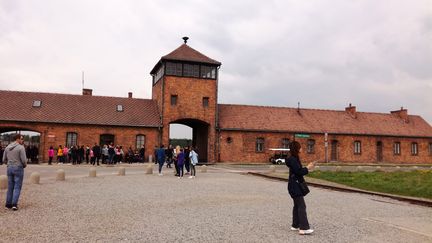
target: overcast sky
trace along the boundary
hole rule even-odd
[[[230,0],[208,1],[192,0],[172,1],[120,0],[116,1],[100,0],[40,0],[36,1],[0,0],[0,89],[78,94],[82,92],[81,71],[85,70],[85,88],[92,88],[94,95],[126,97],[128,92],[134,92],[134,97],[151,98],[151,77],[149,73],[159,59],[181,45],[183,36],[190,36],[188,44],[193,48],[222,63],[219,79],[219,103],[297,107],[297,101],[304,108],[343,110],[350,103],[356,106],[358,111],[388,113],[401,107],[407,108],[409,114],[419,115],[432,124],[432,0],[426,0],[361,0],[303,1],[299,0],[235,1]]]

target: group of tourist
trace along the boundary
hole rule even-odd
[[[100,160],[103,164],[107,164],[111,165],[123,162],[133,163],[136,162],[144,162],[145,156],[145,149],[144,145],[138,150],[133,150],[131,146],[125,153],[122,146],[118,145],[116,146],[112,143],[106,144],[101,148],[96,142],[93,147],[81,145],[82,146],[76,145],[69,147],[60,145],[55,149],[51,145],[48,151],[48,157],[49,159],[48,164],[51,165],[55,155],[58,163],[72,163],[73,165],[78,164],[84,163],[100,166],[99,162]]]
[[[160,148],[155,148],[155,164],[159,164],[159,175],[162,176],[162,169],[165,162],[167,168],[171,168],[173,163],[176,171],[175,175],[179,178],[183,178],[184,174],[184,169],[186,169],[186,175],[189,175],[189,178],[195,178],[196,174],[196,170],[195,167],[198,163],[198,155],[194,148],[187,146],[183,148],[176,146],[175,150],[171,144],[168,148],[163,147],[165,146],[161,144]]]

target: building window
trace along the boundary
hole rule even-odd
[[[116,111],[119,112],[123,112],[124,111],[123,106],[124,105],[117,105],[116,107]]]
[[[203,78],[216,79],[216,67],[201,65],[201,77]]]
[[[167,62],[166,65],[166,73],[167,75],[182,76],[182,64],[180,63]]]
[[[139,149],[143,147],[144,144],[145,146],[145,136],[143,135],[137,135],[136,138],[136,148]]]
[[[177,105],[177,101],[178,97],[177,95],[171,95],[171,104],[172,106]]]
[[[257,138],[256,141],[256,152],[263,152],[264,150],[264,138]]]
[[[32,106],[35,107],[41,107],[41,100],[34,100]]]
[[[315,140],[311,139],[308,139],[307,144],[307,153],[312,154],[310,153],[314,153]]]
[[[209,105],[209,97],[203,97],[202,103],[203,107],[208,107]]]
[[[73,132],[67,132],[66,137],[66,147],[70,148],[72,146],[76,146],[77,144],[77,133]]]
[[[401,153],[401,143],[399,142],[395,142],[393,146],[393,149],[394,155],[400,155]]]
[[[290,142],[291,141],[287,138],[282,138],[282,148],[289,148]]]
[[[200,71],[199,65],[188,64],[184,64],[183,75],[183,76],[188,77],[199,77],[199,69]]]
[[[418,155],[418,144],[414,142],[411,144],[411,154],[414,156]]]
[[[429,155],[432,156],[432,143],[429,143],[429,147],[428,145],[429,151]]]
[[[361,141],[354,141],[354,154],[361,154]]]

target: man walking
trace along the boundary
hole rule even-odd
[[[14,135],[15,142],[8,145],[5,150],[3,156],[2,161],[7,164],[8,187],[6,201],[6,208],[11,209],[15,211],[18,210],[18,202],[22,186],[23,179],[24,175],[24,169],[27,165],[27,160],[26,153],[25,149],[23,145],[24,141],[24,137],[20,134]]]

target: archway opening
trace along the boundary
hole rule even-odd
[[[15,142],[13,137],[15,134],[19,134],[23,135],[24,139],[24,144],[26,151],[26,155],[29,163],[38,163],[41,157],[40,144],[41,133],[23,128],[0,128],[0,145],[2,149],[11,143]]]
[[[183,147],[186,146],[193,146],[198,154],[199,162],[202,163],[206,163],[208,160],[208,142],[209,124],[205,122],[199,120],[193,119],[180,119],[182,120],[177,120],[170,123],[170,144],[174,146],[178,144]]]

